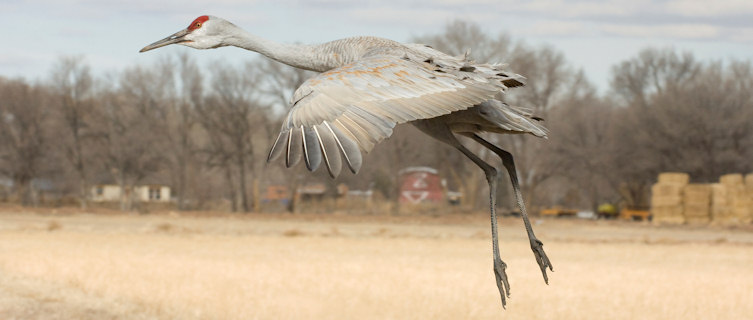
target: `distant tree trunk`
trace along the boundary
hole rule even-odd
[[[80,177],[79,180],[79,200],[81,209],[87,209],[88,207],[88,196],[89,198],[88,186],[85,178]]]
[[[237,163],[239,171],[239,188],[240,193],[241,207],[244,213],[249,212],[248,198],[247,191],[246,178],[246,174],[245,157],[241,153],[237,158]]]
[[[119,199],[120,209],[122,211],[128,211],[131,209],[128,205],[127,199],[128,195],[128,191],[126,187],[125,179],[121,176],[118,180],[118,184],[120,191],[120,195]]]
[[[14,183],[16,186],[16,191],[18,199],[23,206],[28,206],[32,204],[31,189],[31,178],[25,175],[21,175],[14,178]]]
[[[178,166],[177,171],[178,169],[178,179],[176,188],[177,194],[177,202],[178,210],[185,210],[186,208],[185,201],[186,185],[187,165],[184,157],[179,157],[177,162]]]
[[[261,210],[261,200],[259,184],[259,180],[256,176],[253,179],[253,188],[252,186],[253,192],[253,196],[252,200],[253,206],[253,211],[258,214]]]
[[[77,149],[76,156],[75,165],[79,180],[79,197],[80,207],[85,210],[88,206],[88,200],[89,196],[88,187],[88,182],[86,178],[86,174],[82,156],[80,143],[75,141],[75,148]],[[76,135],[74,139],[78,141],[78,136]]]
[[[134,207],[134,200],[135,196],[134,194],[135,190],[134,185],[130,184],[129,183],[126,187],[126,205],[127,211],[132,211]]]
[[[237,192],[233,182],[233,178],[232,169],[230,165],[223,166],[227,183],[227,185],[230,189],[229,190],[229,194],[231,205],[231,212],[238,212],[237,201]]]

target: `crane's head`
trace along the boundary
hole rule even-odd
[[[228,21],[212,16],[204,15],[193,20],[186,29],[181,30],[161,40],[155,42],[141,49],[139,52],[143,52],[172,44],[179,44],[199,49],[205,49],[216,48],[225,45],[224,41],[228,35],[227,28],[235,26]]]

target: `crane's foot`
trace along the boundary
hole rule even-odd
[[[500,258],[494,258],[494,271],[496,282],[501,298],[503,308],[507,307],[506,306],[506,298],[510,298],[510,287],[505,270],[507,266]]]
[[[553,267],[549,259],[543,249],[543,243],[539,240],[534,237],[530,239],[531,248],[535,256],[537,262],[541,270],[544,279],[547,285],[548,283],[548,277],[546,271],[547,267],[553,272]]]

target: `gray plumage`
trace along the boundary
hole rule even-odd
[[[510,106],[501,101],[506,89],[524,85],[524,78],[505,69],[506,65],[478,63],[468,59],[468,55],[452,56],[421,44],[404,44],[378,37],[354,37],[315,45],[279,44],[253,35],[222,19],[210,16],[201,16],[192,22],[188,28],[143,48],[141,52],[175,43],[201,49],[235,46],[258,52],[270,58],[292,66],[321,73],[303,83],[293,94],[290,110],[268,155],[268,162],[283,157],[287,167],[295,165],[303,159],[307,168],[313,172],[323,163],[331,177],[337,177],[344,164],[355,174],[363,164],[362,154],[371,151],[375,145],[391,135],[396,124],[411,123],[427,134],[458,149],[484,171],[489,184],[493,255],[493,268],[503,307],[509,294],[509,285],[505,271],[506,267],[499,254],[496,211],[496,194],[498,170],[471,152],[457,140],[456,134],[468,136],[499,156],[510,177],[517,203],[521,211],[532,250],[547,284],[546,268],[553,268],[543,249],[542,244],[534,235],[521,194],[512,155],[480,137],[478,133],[525,134],[546,138],[547,130],[528,110]]]
[[[546,137],[546,129],[521,109],[511,107],[496,99],[510,86],[521,86],[523,77],[503,70],[501,65],[476,64],[465,57],[453,57],[423,45],[403,45],[383,39],[368,37],[357,37],[323,44],[318,51],[323,56],[342,56],[344,64],[326,71],[302,84],[293,95],[290,112],[283,122],[280,135],[284,135],[295,127],[312,128],[323,124],[341,132],[340,142],[356,144],[361,152],[369,152],[375,144],[390,136],[395,125],[418,120],[440,117],[453,124],[453,131],[513,133],[529,133],[542,137]],[[319,150],[305,149],[314,153],[310,157],[318,157],[320,150],[327,155],[328,147],[321,144]],[[277,144],[285,141],[277,140],[268,160],[274,160],[279,154]],[[340,149],[346,159],[358,156],[351,150]],[[364,57],[356,58],[352,52],[363,52]],[[360,166],[353,164],[350,168],[355,174]],[[330,173],[338,172],[326,162]],[[331,156],[337,153],[329,152]]]

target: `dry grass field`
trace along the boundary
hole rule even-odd
[[[0,214],[0,319],[629,319],[741,319],[753,316],[753,231],[749,228],[668,228],[639,223],[545,219],[536,221],[536,230],[554,265],[549,287],[543,283],[519,219],[507,218],[501,220],[501,247],[513,291],[506,310],[502,310],[493,279],[488,221],[484,214],[434,217],[392,217],[329,215],[254,215],[158,214],[142,215],[6,208]]]

